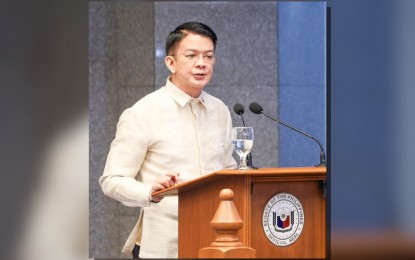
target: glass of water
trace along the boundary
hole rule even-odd
[[[232,139],[235,152],[239,155],[240,159],[240,163],[237,169],[248,169],[247,162],[247,156],[251,151],[253,146],[254,138],[254,131],[252,127],[233,127],[232,132]]]

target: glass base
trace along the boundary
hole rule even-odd
[[[243,167],[238,166],[233,169],[242,170],[249,170],[258,169],[258,168],[254,166],[251,166]]]

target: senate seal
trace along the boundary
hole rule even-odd
[[[303,230],[304,222],[304,210],[299,200],[294,196],[288,193],[279,193],[272,197],[267,203],[263,211],[262,224],[264,232],[269,241],[278,246],[288,246],[297,240]]]

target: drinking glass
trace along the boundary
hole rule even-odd
[[[233,127],[232,132],[232,139],[235,152],[239,155],[240,159],[240,163],[237,169],[248,169],[246,156],[251,152],[253,146],[254,138],[254,131],[252,127]]]

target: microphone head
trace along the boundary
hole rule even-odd
[[[236,105],[235,103],[233,110],[234,108],[234,112],[239,115],[242,115],[244,113],[244,109],[243,105],[242,105],[238,103]]]
[[[249,106],[250,111],[256,114],[261,114],[263,110],[263,108],[258,103],[254,102],[252,102]]]

